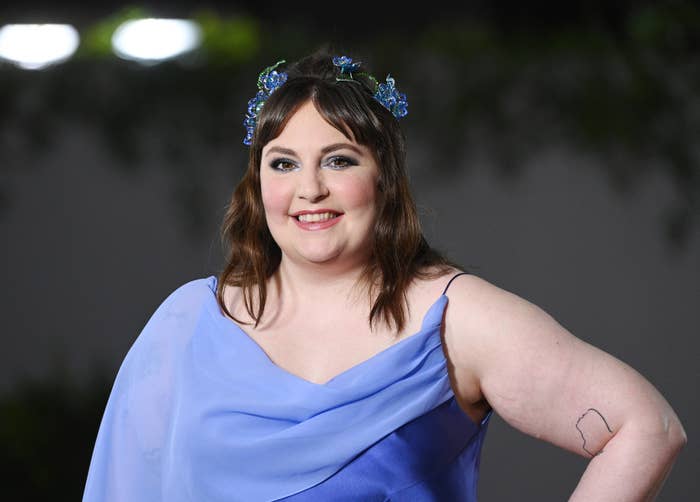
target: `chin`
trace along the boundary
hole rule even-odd
[[[339,257],[339,253],[312,252],[305,253],[297,253],[298,258],[302,261],[311,263],[316,264],[321,264],[335,262]]]
[[[288,248],[287,252],[282,253],[294,262],[299,264],[328,265],[336,265],[342,262],[348,264],[362,262],[366,259],[362,246],[342,246],[337,243],[323,242],[305,242],[300,245]]]
[[[301,246],[288,250],[292,252],[284,253],[295,262],[299,263],[320,264],[326,264],[335,263],[346,258],[347,252],[343,254],[343,249],[336,246],[330,246],[319,243],[314,244],[305,242],[306,246]]]

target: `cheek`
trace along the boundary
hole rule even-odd
[[[291,203],[292,192],[286,183],[281,182],[278,180],[269,180],[261,179],[261,190],[262,200],[266,215],[267,221],[273,221],[280,220],[286,217]]]
[[[377,193],[376,184],[376,180],[358,177],[350,183],[346,183],[337,189],[342,193],[343,198],[348,208],[361,209],[374,212]]]

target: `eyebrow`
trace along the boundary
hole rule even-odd
[[[341,149],[348,149],[353,151],[359,155],[364,155],[361,149],[354,145],[349,143],[341,143],[343,142],[331,144],[326,146],[321,149],[321,153],[325,155],[333,151]],[[279,153],[285,155],[290,155],[297,156],[296,152],[292,149],[276,146],[274,146],[269,149],[265,155],[266,156],[272,153]]]

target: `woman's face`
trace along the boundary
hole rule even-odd
[[[260,174],[262,198],[269,230],[282,251],[283,257],[301,263],[357,265],[364,265],[370,256],[376,211],[375,203],[378,174],[378,167],[370,150],[349,139],[323,119],[309,100],[290,118],[280,135],[266,144],[262,151]]]

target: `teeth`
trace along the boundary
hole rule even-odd
[[[337,213],[326,212],[324,213],[306,214],[302,214],[296,217],[301,222],[315,222],[324,221],[328,220],[337,216]]]

